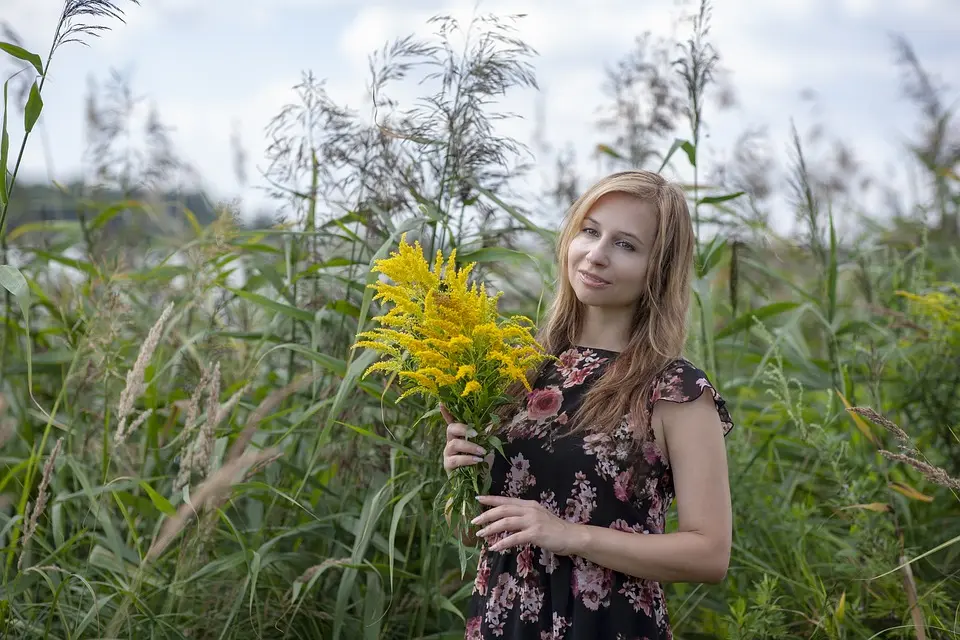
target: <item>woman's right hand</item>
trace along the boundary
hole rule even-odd
[[[476,431],[468,428],[465,424],[456,422],[444,405],[440,405],[441,414],[447,423],[446,434],[446,443],[443,453],[443,466],[448,476],[457,468],[474,465],[486,461],[489,466],[493,464],[493,454],[489,454],[481,447],[469,441],[469,438],[477,436]]]

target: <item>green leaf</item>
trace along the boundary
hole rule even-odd
[[[157,492],[145,481],[141,480],[139,483],[140,487],[144,489],[153,504],[159,511],[168,516],[175,516],[178,510],[170,503],[168,499],[164,497]]]
[[[100,277],[95,265],[87,262],[71,258],[55,253],[37,250],[33,253],[37,256],[52,262],[56,262],[72,268],[84,273],[93,278]]]
[[[745,194],[743,191],[738,191],[740,192],[716,196],[710,196],[704,197],[699,200],[699,204],[717,204],[735,199]]]
[[[96,230],[102,227],[115,217],[121,213],[131,209],[143,209],[144,205],[140,202],[135,200],[126,200],[114,204],[101,211],[88,225],[89,229]]]
[[[699,278],[703,278],[712,271],[724,256],[727,245],[726,239],[716,235],[705,248],[698,257],[697,264],[697,274]]]
[[[4,83],[3,96],[3,107],[2,130],[0,130],[0,174],[2,174],[2,180],[0,180],[0,206],[6,206],[9,198],[7,180],[7,166],[9,151],[9,139],[7,122],[8,108],[8,101],[9,79]],[[0,229],[0,234],[2,234],[2,229]]]
[[[597,152],[604,154],[616,159],[624,161],[625,157],[610,146],[602,143],[597,145]]]
[[[389,552],[388,556],[390,584],[391,590],[394,588],[395,558],[395,547],[397,531],[405,508],[413,499],[417,497],[424,486],[428,484],[428,481],[423,481],[403,496],[394,507],[388,539],[388,546]]]
[[[314,320],[314,313],[281,303],[266,297],[258,294],[236,289],[229,290],[236,295],[249,301],[253,302],[267,310],[276,312],[296,320],[312,324]]]
[[[696,166],[696,148],[688,141],[678,138],[676,138],[664,158],[658,172],[659,174],[665,168],[676,151],[681,149],[685,151],[691,166]]]
[[[29,289],[25,277],[16,268],[9,265],[0,265],[0,284],[8,291],[19,300],[26,297],[29,293]]]
[[[42,60],[39,55],[28,51],[14,44],[5,42],[0,42],[0,50],[4,51],[15,58],[28,62],[35,68],[38,74],[44,75]]]
[[[38,85],[35,81],[31,88],[25,110],[24,118],[25,126],[25,131],[28,135],[32,131],[41,114],[43,107],[43,102],[40,94]]]
[[[485,247],[475,251],[469,252],[458,256],[458,262],[464,264],[472,262],[481,263],[493,263],[506,262],[514,264],[518,264],[527,261],[533,262],[538,268],[540,267],[535,258],[526,252],[518,251],[501,247]]]
[[[721,339],[744,330],[752,326],[754,318],[761,320],[778,315],[791,310],[799,306],[799,303],[793,302],[777,302],[746,312],[728,324],[716,334],[716,339]]]

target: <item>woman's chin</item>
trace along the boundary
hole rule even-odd
[[[600,291],[583,288],[575,288],[575,293],[579,301],[586,306],[597,307],[601,307],[608,306],[610,302],[610,298],[605,291]]]

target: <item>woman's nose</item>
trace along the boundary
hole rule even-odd
[[[598,243],[585,255],[589,263],[600,265],[605,265],[607,261],[607,257],[605,252],[601,245]]]

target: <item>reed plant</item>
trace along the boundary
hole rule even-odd
[[[460,638],[472,575],[462,576],[456,540],[436,523],[435,500],[446,479],[439,459],[444,425],[434,406],[402,394],[389,377],[362,376],[380,354],[352,347],[382,309],[373,298],[374,265],[395,249],[402,234],[477,266],[473,276],[505,291],[502,311],[536,318],[553,283],[549,252],[555,225],[541,223],[512,196],[509,176],[522,173],[520,144],[494,135],[491,101],[504,92],[534,86],[527,46],[515,38],[508,20],[489,17],[464,26],[445,19],[433,22],[443,45],[402,38],[373,57],[371,87],[380,117],[373,127],[332,102],[309,73],[269,130],[274,191],[284,220],[267,229],[245,229],[227,208],[207,227],[181,206],[179,233],[156,239],[132,262],[110,262],[97,249],[117,216],[163,218],[168,207],[147,202],[111,203],[78,220],[1,229],[6,265],[1,274],[6,293],[0,364],[0,634],[5,638]],[[722,585],[670,585],[670,609],[677,638],[947,638],[960,636],[960,525],[956,363],[960,357],[958,291],[944,284],[960,279],[960,255],[920,232],[908,243],[884,229],[841,238],[830,196],[809,173],[807,151],[799,136],[794,141],[794,206],[805,223],[803,239],[714,232],[738,227],[745,190],[697,181],[691,192],[700,225],[689,351],[728,397],[738,428],[728,442],[736,528],[730,572]],[[705,9],[676,75],[689,99],[690,137],[675,142],[657,162],[664,171],[700,164],[699,144],[716,55],[708,46]],[[120,18],[120,3],[69,0],[52,50],[101,28],[81,21]],[[37,77],[23,103],[28,133],[36,123],[49,63],[9,41],[0,45]],[[415,109],[405,110],[388,96],[391,85],[422,72],[433,92]],[[17,163],[6,174],[3,208],[15,194]],[[457,26],[472,34],[465,49],[448,46]],[[535,266],[531,282],[509,277],[519,264]],[[938,192],[924,207],[954,206]],[[934,166],[939,186],[955,168]],[[323,137],[302,127],[324,121]]]

